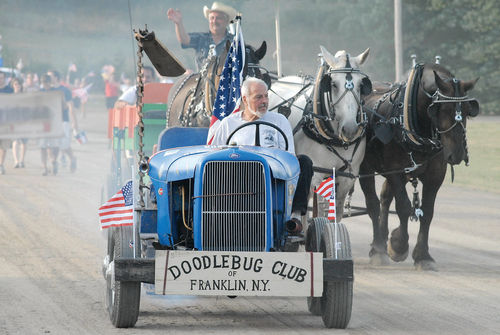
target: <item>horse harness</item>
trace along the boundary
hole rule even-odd
[[[352,73],[358,73],[364,75],[363,82],[366,86],[368,83],[371,91],[371,83],[368,78],[369,77],[358,69],[352,68],[349,59],[349,55],[347,55],[346,64],[344,68],[332,69],[324,61],[320,66],[317,74],[312,97],[306,94],[306,90],[312,85],[311,81],[306,84],[292,97],[288,99],[283,99],[281,103],[273,107],[271,110],[278,109],[278,113],[282,114],[288,118],[291,112],[290,108],[292,105],[299,109],[302,109],[302,117],[293,130],[293,134],[297,133],[301,128],[304,134],[316,142],[323,145],[330,151],[343,161],[344,165],[336,171],[337,175],[354,179],[357,177],[346,170],[351,171],[351,164],[354,156],[364,136],[367,124],[366,115],[362,107],[365,102],[353,91],[354,87]],[[329,122],[335,120],[335,106],[349,93],[353,95],[358,105],[358,113],[359,129],[356,138],[350,141],[346,141],[335,133]],[[331,79],[330,75],[336,73],[346,73],[345,89],[336,101],[332,101],[330,83]],[[345,151],[354,144],[354,149],[349,160],[339,153],[338,149],[342,147]],[[307,103],[303,109],[293,103],[304,94]],[[325,168],[314,166],[313,171],[323,173],[330,173]],[[270,89],[274,93],[279,96],[277,93]]]
[[[411,166],[399,171],[392,171],[388,173],[404,173],[408,175],[413,187],[412,213],[409,220],[416,221],[424,214],[420,207],[420,201],[417,189],[418,181],[413,172],[443,150],[440,135],[448,132],[458,125],[463,128],[464,147],[466,154],[465,162],[468,166],[468,152],[466,136],[466,128],[463,122],[461,103],[466,102],[476,102],[476,100],[459,94],[459,87],[460,81],[452,77],[452,83],[454,87],[455,97],[447,96],[440,92],[439,88],[432,94],[428,93],[422,86],[422,90],[431,101],[426,111],[431,121],[430,138],[421,136],[422,130],[417,121],[417,101],[420,82],[423,72],[424,64],[416,64],[410,73],[408,81],[397,84],[383,95],[375,104],[373,109],[365,108],[367,112],[371,113],[371,121],[375,135],[382,143],[387,144],[395,137],[398,144],[408,153]],[[454,123],[448,129],[439,130],[436,118],[440,105],[445,103],[452,103],[456,104]],[[387,99],[392,106],[388,119],[377,112],[379,108]],[[422,163],[416,163],[413,157],[415,151],[422,153],[430,157]],[[395,134],[391,131],[395,128],[399,130]],[[377,122],[373,121],[375,117],[379,119]],[[452,181],[454,173],[452,165]]]
[[[204,103],[205,98],[195,105],[198,97],[203,97],[207,98],[216,90],[214,84],[214,78],[218,76],[217,71],[219,58],[217,56],[215,52],[215,45],[211,45],[207,58],[204,63],[202,68],[199,73],[192,73],[186,76],[176,90],[171,101],[174,101],[182,89],[186,84],[188,80],[197,75],[196,81],[196,85],[188,91],[182,105],[184,110],[189,98],[188,107],[186,111],[179,114],[179,121],[181,126],[193,126],[192,121],[194,119],[202,112],[208,119],[211,115],[212,110],[207,108],[208,103]],[[206,87],[201,87],[203,79],[204,77],[206,80]],[[213,63],[211,74],[209,72],[209,67]],[[170,105],[167,114],[169,116],[171,106]],[[208,79],[210,74],[212,80]],[[168,124],[168,118],[167,120],[167,126]]]
[[[417,110],[416,105],[420,81],[423,71],[424,64],[416,64],[410,74],[408,81],[400,84],[396,84],[394,89],[387,92],[375,103],[373,109],[365,108],[366,111],[372,114],[371,123],[376,137],[385,144],[389,143],[392,138],[396,137],[397,143],[410,154],[414,151],[432,155],[442,151],[442,145],[440,139],[440,135],[451,131],[455,126],[460,125],[464,132],[464,146],[467,153],[466,130],[463,120],[461,104],[464,102],[476,102],[476,100],[466,96],[460,96],[459,89],[460,80],[452,78],[455,94],[453,97],[445,95],[438,89],[432,94],[428,93],[422,86],[422,90],[431,101],[427,109],[427,114],[431,121],[430,137],[426,137],[422,136],[422,130],[417,121]],[[440,105],[446,103],[452,103],[456,104],[454,123],[447,129],[443,130],[439,130],[436,118]],[[378,112],[379,108],[389,97],[389,102],[392,106],[392,110],[387,119]],[[395,128],[398,130],[395,134],[391,131]],[[374,121],[375,117],[380,120]]]

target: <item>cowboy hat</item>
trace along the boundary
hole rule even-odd
[[[231,20],[235,18],[237,14],[237,11],[233,8],[229,6],[223,4],[219,2],[213,2],[211,9],[206,6],[204,6],[203,11],[204,15],[207,20],[210,13],[210,12],[215,11],[221,12],[227,15],[229,20]]]

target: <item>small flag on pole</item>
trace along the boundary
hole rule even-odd
[[[104,229],[112,227],[127,226],[133,226],[133,194],[132,181],[128,181],[123,188],[118,191],[115,195],[99,208],[99,214],[101,229]]]
[[[329,200],[328,219],[336,223],[335,197],[335,170],[334,168],[332,176],[326,179],[316,188],[315,192],[320,195]]]
[[[325,198],[329,198],[332,190],[332,184],[334,184],[333,179],[332,177],[329,177],[322,182],[320,184],[316,189],[315,192]]]
[[[241,95],[240,89],[243,79],[243,67],[245,63],[245,47],[240,22],[241,19],[236,19],[236,33],[226,58],[224,67],[220,76],[219,86],[213,108],[213,113],[207,138],[207,144],[212,144],[215,133],[221,121],[227,116],[239,110]]]

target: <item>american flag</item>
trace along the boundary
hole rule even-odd
[[[333,175],[322,182],[318,186],[315,190],[316,193],[328,199],[329,201],[328,219],[335,222],[336,221],[335,200],[335,170],[333,170]]]
[[[236,33],[225,61],[224,67],[220,76],[219,86],[213,108],[213,113],[207,138],[207,144],[211,144],[215,133],[222,119],[232,113],[238,110],[240,105],[241,97],[240,87],[243,80],[242,75],[245,62],[245,48],[242,31],[240,25],[240,20],[237,20],[236,27]]]
[[[99,208],[99,214],[101,229],[104,229],[112,227],[127,226],[133,226],[133,186],[132,181],[128,181],[123,188],[118,191],[115,195]]]

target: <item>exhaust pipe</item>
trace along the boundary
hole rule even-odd
[[[147,173],[149,168],[149,163],[148,165],[149,157],[145,157],[144,160],[139,163],[139,171],[141,171],[143,173]]]
[[[302,232],[303,228],[302,224],[300,220],[296,218],[293,218],[286,222],[286,230],[291,234],[298,234]]]

